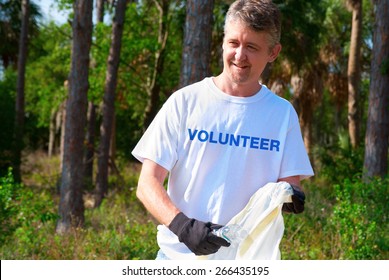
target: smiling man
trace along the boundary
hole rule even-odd
[[[281,51],[280,38],[280,15],[277,6],[268,0],[238,0],[231,5],[226,17],[223,45],[223,58],[224,68],[220,75],[208,78],[179,90],[171,95],[149,127],[133,151],[133,155],[143,163],[138,184],[137,195],[147,209],[160,223],[157,237],[160,248],[157,259],[169,259],[178,254],[208,255],[215,253],[223,246],[229,246],[228,242],[212,233],[213,229],[218,229],[243,209],[253,194],[267,183],[283,181],[287,182],[293,187],[294,193],[291,203],[284,204],[284,211],[298,213],[304,210],[305,195],[300,186],[300,180],[314,174],[308,158],[301,135],[297,114],[290,103],[274,94],[264,85],[259,83],[259,79],[267,63],[273,62]],[[169,175],[167,191],[163,186],[165,178]]]

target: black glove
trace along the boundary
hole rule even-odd
[[[215,253],[219,250],[221,246],[227,247],[231,245],[224,239],[213,234],[211,230],[216,229],[223,227],[220,225],[214,224],[209,222],[207,223],[202,222],[195,219],[191,219],[181,212],[172,220],[169,226],[169,229],[178,236],[180,242],[182,242],[196,255],[207,255]]]
[[[283,204],[282,211],[289,213],[293,213],[298,214],[303,212],[304,210],[305,195],[304,192],[301,191],[292,185],[291,186],[293,190],[292,201],[293,202],[285,203]]]

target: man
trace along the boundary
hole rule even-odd
[[[284,210],[297,213],[303,210],[305,196],[300,186],[300,180],[313,175],[313,171],[306,153],[301,135],[297,114],[289,102],[277,96],[258,81],[266,65],[274,61],[281,50],[280,39],[280,20],[279,9],[270,1],[262,0],[238,0],[231,5],[226,17],[223,45],[223,70],[220,75],[208,78],[175,92],[166,102],[134,150],[133,155],[143,163],[138,184],[137,195],[149,212],[162,224],[158,228],[158,244],[164,243],[168,250],[174,252],[192,252],[196,255],[207,255],[217,252],[220,246],[230,246],[224,239],[213,235],[212,231],[224,225],[246,205],[252,195],[260,188],[270,182],[286,181],[294,187],[293,203],[285,204]],[[169,178],[167,192],[162,184],[169,172]],[[166,258],[167,252],[159,251],[159,258]]]

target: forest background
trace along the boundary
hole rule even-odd
[[[53,0],[53,9],[66,12],[69,21],[60,23],[42,18],[39,0],[0,0],[0,250],[0,259],[154,259],[157,250],[156,237],[156,223],[136,198],[135,194],[140,165],[129,154],[163,103],[174,90],[210,75],[216,75],[222,70],[221,47],[225,12],[232,1],[214,0],[199,0],[79,1]],[[291,101],[298,112],[305,144],[315,170],[315,177],[303,182],[307,196],[306,211],[300,215],[285,215],[285,234],[280,246],[283,259],[388,259],[388,208],[389,68],[389,1],[345,0],[275,0],[283,15],[282,52],[275,62],[267,67],[261,80],[277,94]]]

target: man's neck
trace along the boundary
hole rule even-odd
[[[249,97],[254,95],[260,91],[261,87],[260,83],[235,83],[226,78],[223,74],[220,74],[220,75],[213,78],[213,81],[218,88],[225,93],[232,96],[241,97]]]

